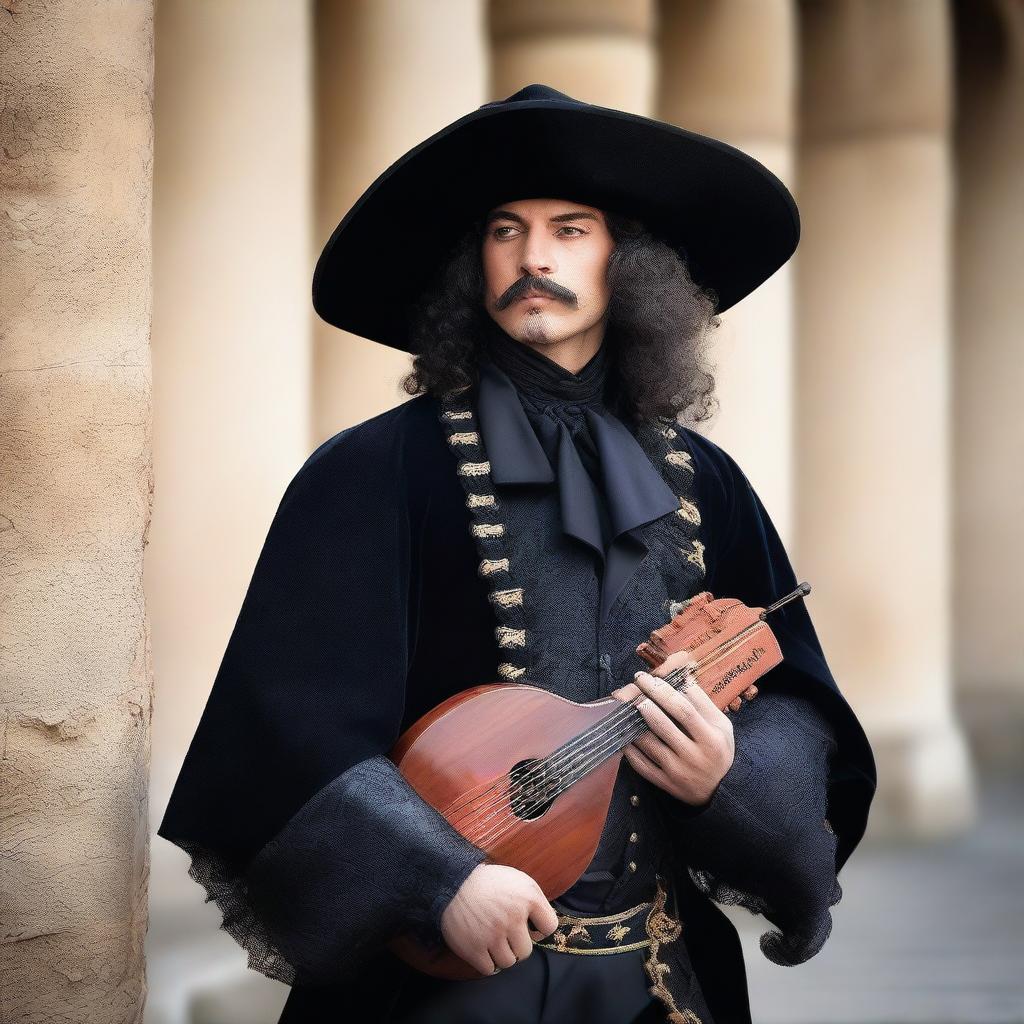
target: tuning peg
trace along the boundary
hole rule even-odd
[[[749,702],[759,693],[757,686],[752,684],[740,695]]]
[[[742,698],[738,695],[735,699],[728,704],[729,709],[734,712],[739,711],[742,705]]]

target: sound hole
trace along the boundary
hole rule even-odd
[[[558,795],[558,777],[549,775],[536,759],[527,759],[516,764],[510,771],[510,802],[513,813],[519,818],[525,820],[534,820],[545,813]]]

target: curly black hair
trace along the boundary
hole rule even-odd
[[[605,210],[606,222],[615,246],[608,263],[609,302],[605,341],[610,347],[609,371],[619,384],[610,391],[616,398],[615,413],[635,421],[697,423],[711,417],[717,407],[714,376],[707,360],[712,330],[720,326],[715,291],[696,285],[679,253],[657,238],[640,221]],[[413,369],[401,379],[402,390],[411,395],[429,392],[437,397],[478,383],[478,354],[488,331],[502,330],[485,308],[481,249],[484,220],[481,216],[460,237],[443,266],[413,308],[409,327],[414,354]]]

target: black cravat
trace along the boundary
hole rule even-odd
[[[530,347],[497,330],[485,338],[480,355],[479,421],[495,485],[556,483],[563,531],[592,549],[602,563],[602,595],[600,617],[603,622],[614,600],[648,551],[638,531],[639,527],[679,508],[678,500],[625,423],[611,411],[618,397],[609,376],[607,342],[576,375]]]

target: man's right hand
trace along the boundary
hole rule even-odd
[[[467,877],[443,913],[441,923],[443,936],[449,948],[483,975],[491,975],[496,967],[505,969],[526,958],[533,952],[533,939],[543,939],[558,928],[557,915],[535,880],[527,874],[512,867],[495,864],[479,864]]]

